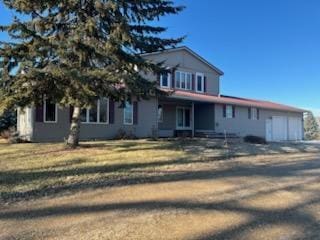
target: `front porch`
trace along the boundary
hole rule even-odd
[[[199,102],[179,99],[174,99],[164,98],[158,100],[158,131],[159,137],[193,137],[199,133],[215,133],[215,107],[214,103]]]

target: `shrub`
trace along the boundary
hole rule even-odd
[[[11,135],[11,131],[9,130],[4,130],[0,132],[0,137],[4,139],[9,139]]]
[[[8,130],[10,129],[8,128],[15,127],[16,123],[16,112],[14,111],[7,111],[0,115],[0,132],[2,132],[6,130]]]
[[[245,137],[244,136],[244,141],[248,143],[259,144],[267,144],[266,140],[264,140],[266,139],[261,137],[249,135]]]
[[[123,129],[119,129],[115,137],[113,138],[116,140],[128,140],[137,139],[137,137],[130,131],[128,132]]]
[[[6,130],[2,130],[4,131],[0,132],[0,137],[1,137],[6,140],[7,140],[7,142],[11,144],[22,143],[29,143],[29,141],[20,137],[18,132],[14,130],[16,129],[12,127]]]

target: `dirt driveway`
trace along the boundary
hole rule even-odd
[[[0,239],[120,239],[241,239],[245,240],[258,239],[319,239],[320,233],[320,158],[319,153],[288,153],[266,156],[252,156],[212,162],[208,161],[165,166],[160,170],[151,173],[152,177],[126,185],[87,190],[67,196],[43,197],[37,200],[24,201],[8,204],[0,207]]]

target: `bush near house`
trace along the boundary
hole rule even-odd
[[[256,136],[249,135],[245,137],[244,136],[244,141],[248,143],[259,144],[267,144],[266,140],[264,138]]]
[[[13,130],[16,126],[16,112],[14,111],[7,111],[3,113],[5,114],[0,115],[0,133],[1,137],[6,138],[6,136],[10,137],[10,132],[12,132],[12,128]]]

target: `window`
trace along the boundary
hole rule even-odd
[[[191,118],[190,113],[191,115],[191,109],[187,107],[178,107],[177,110],[177,119],[176,124],[177,129],[190,129],[191,127]]]
[[[171,83],[170,85],[171,79],[171,74],[167,73],[169,74],[161,74],[160,77],[160,86],[166,88],[170,88]]]
[[[158,105],[158,122],[163,122],[163,106],[162,105]]]
[[[258,120],[259,116],[258,118],[258,109],[256,108],[250,108],[250,119],[254,120]]]
[[[227,105],[226,108],[226,118],[230,118],[228,119],[234,118],[234,112],[233,114],[234,110],[234,106],[230,105]]]
[[[89,110],[89,122],[96,123],[98,122],[98,107],[99,103],[98,102],[100,101],[98,101],[94,103],[95,104],[91,106]]]
[[[83,109],[81,110],[80,119],[82,123],[84,123],[88,122],[87,119],[87,109]]]
[[[100,105],[99,106],[99,115],[98,113],[99,118],[99,122],[101,123],[105,123],[109,122],[108,120],[109,116],[108,118],[109,114],[108,111],[109,107],[109,103],[107,99],[104,99],[99,101]]]
[[[49,123],[56,123],[57,121],[57,104],[53,103],[52,102],[48,100],[44,100],[44,109],[43,113],[44,118],[44,122]]]
[[[98,100],[89,108],[83,109],[81,110],[80,119],[82,123],[100,123],[104,124],[108,123],[109,108],[108,99],[104,99],[106,98]]]
[[[192,88],[192,75],[191,73],[176,71],[175,76],[175,87],[180,89],[191,90]]]
[[[131,104],[128,102],[126,102],[124,109],[124,124],[127,125],[132,125],[133,123],[133,108],[132,104]]]
[[[199,92],[204,92],[204,74],[200,73],[196,73],[196,91]]]

